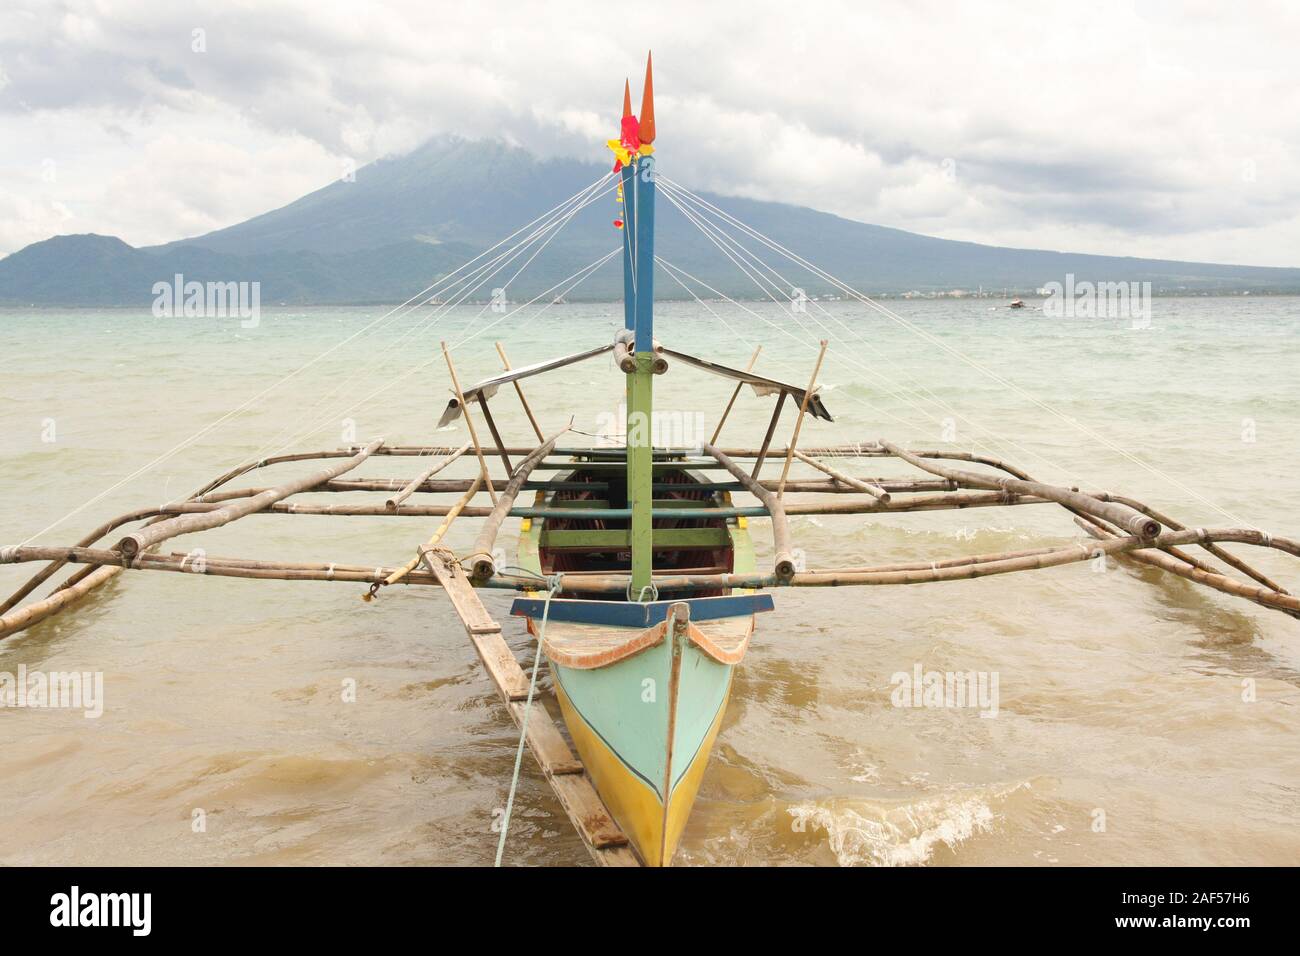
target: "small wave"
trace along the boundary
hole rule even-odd
[[[878,804],[858,799],[803,803],[788,808],[787,812],[794,818],[796,831],[825,831],[830,848],[841,866],[897,866],[920,865],[929,861],[938,847],[945,846],[953,850],[976,834],[991,831],[997,816],[991,804],[1028,785],[1021,783],[1001,790],[943,794],[902,805]]]

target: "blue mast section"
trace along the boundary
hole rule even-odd
[[[636,244],[635,349],[636,353],[652,353],[653,347],[654,218],[656,191],[654,160],[650,155],[639,159],[634,183]]]

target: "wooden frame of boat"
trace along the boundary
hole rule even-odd
[[[639,138],[621,171],[629,202],[624,225],[626,327],[612,344],[514,369],[497,343],[505,372],[463,390],[444,347],[453,395],[440,425],[464,415],[471,441],[458,446],[391,446],[380,440],[361,446],[260,458],[225,472],[183,499],[119,514],[68,546],[22,545],[0,548],[0,564],[35,562],[44,566],[0,605],[0,640],[42,622],[128,570],[267,580],[318,581],[364,585],[367,602],[394,584],[443,588],[510,716],[527,731],[525,741],[596,861],[608,865],[670,864],[724,710],[732,674],[753,637],[755,614],[773,609],[771,591],[789,587],[912,585],[1031,571],[1109,557],[1133,561],[1300,619],[1300,599],[1224,545],[1245,545],[1300,556],[1300,542],[1249,528],[1189,528],[1133,497],[1044,483],[997,457],[944,449],[908,450],[886,438],[832,446],[796,446],[805,417],[831,419],[816,384],[825,342],[806,388],[725,366],[662,347],[651,338],[654,180],[652,176],[653,108],[648,67]],[[804,568],[790,534],[789,515],[871,515],[1052,504],[1066,511],[1087,536],[1064,546],[839,568]],[[442,519],[409,562],[384,568],[332,561],[296,562],[159,551],[171,539],[216,529],[254,515]],[[560,444],[571,428],[545,434],[521,386],[526,379],[610,352],[628,383],[629,428],[623,445]],[[652,411],[651,382],[673,366],[725,376],[737,383],[710,440],[695,448],[654,448],[634,417]],[[530,699],[530,680],[477,595],[483,587],[520,592],[512,609],[541,640],[567,738],[541,699]],[[777,399],[760,446],[721,447],[717,440],[743,387]],[[536,437],[536,444],[507,446],[487,405],[504,385],[512,385]],[[230,486],[273,466],[314,461],[323,467],[279,485]],[[521,519],[518,567],[498,567],[491,558],[507,518]],[[418,462],[412,473],[390,478],[348,478],[359,465],[385,457]],[[471,552],[457,555],[441,543],[454,521],[484,519]],[[749,542],[750,522],[770,521],[771,555],[760,568]],[[876,460],[906,465],[911,474],[848,474],[848,464]],[[308,492],[364,495],[364,503],[326,504],[291,500]],[[785,405],[796,409],[792,438],[784,449],[771,444]],[[461,457],[478,465],[472,478],[434,477]],[[44,597],[23,603],[69,565],[81,565]],[[649,685],[665,690],[639,711],[626,702]],[[492,442],[482,445],[470,415],[477,404]],[[636,130],[625,91],[625,136]],[[732,495],[748,495],[758,503],[736,505]],[[795,462],[813,475],[790,476]],[[762,473],[781,462],[779,479]]]

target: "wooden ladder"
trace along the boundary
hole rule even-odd
[[[639,861],[628,845],[627,837],[614,821],[596,791],[579,758],[571,750],[547,710],[534,695],[526,742],[596,863],[607,866],[639,866]],[[454,554],[442,548],[423,552],[424,561],[444,589],[516,726],[522,726],[530,681],[502,636],[501,626],[491,618]]]

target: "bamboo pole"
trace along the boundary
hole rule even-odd
[[[881,487],[866,481],[849,476],[797,450],[792,446],[790,450],[799,460],[832,477],[837,481],[870,495],[883,503],[888,503],[890,499],[890,493]],[[783,476],[782,482],[779,487],[782,493],[786,488]]]
[[[755,464],[750,477],[756,481],[766,457],[784,404],[788,394],[783,388],[780,392],[767,428],[762,445],[755,456]]]
[[[1285,594],[1290,592],[1264,574],[1231,553],[1210,542],[1206,542],[1200,546],[1237,570],[1242,572],[1267,588]],[[1126,497],[1112,496],[1112,499],[1150,516],[1173,530],[1183,530],[1184,526],[1171,518],[1140,502]],[[1207,569],[1213,574],[1215,569]]]
[[[710,444],[716,444],[720,433],[745,383],[740,381],[735,387],[710,440]],[[759,345],[755,350],[745,370],[749,373],[754,368],[763,347]]]
[[[775,575],[751,574],[701,574],[661,572],[654,576],[659,589],[767,588],[783,584],[812,587],[917,584],[969,579],[1046,568],[1088,560],[1102,554],[1124,556],[1151,563],[1196,582],[1280,610],[1300,613],[1300,598],[1184,567],[1157,549],[1210,542],[1229,542],[1273,548],[1300,557],[1300,541],[1272,537],[1252,529],[1191,529],[1167,531],[1153,539],[1137,536],[1117,536],[1084,519],[1077,519],[1086,532],[1101,540],[1090,546],[1080,540],[1068,546],[955,558],[929,565],[920,562],[864,568],[847,568],[802,572],[785,582]],[[129,565],[131,570],[160,570],[225,576],[304,580],[378,581],[395,573],[394,569],[320,563],[265,562],[250,559],[211,557],[196,565],[191,555],[144,553]],[[120,552],[102,549],[17,546],[0,549],[0,564],[56,560],[97,564],[101,572],[121,572],[127,559]],[[566,576],[566,590],[585,593],[619,593],[626,590],[628,575],[590,574]],[[500,574],[488,586],[536,591],[536,579]],[[423,572],[413,571],[406,578],[412,583],[435,583]],[[0,634],[11,633],[15,616],[8,617]]]
[[[520,382],[516,379],[512,383],[523,407],[525,413],[534,431],[539,442],[544,441],[544,437],[539,425],[523,392]],[[512,371],[512,367],[501,342],[497,341],[495,345],[506,371]]]
[[[404,479],[387,478],[351,479],[346,478],[333,480],[308,490],[309,494],[365,491],[384,492],[400,490],[409,483]],[[855,480],[881,488],[886,494],[956,490],[956,484],[945,479],[897,479],[870,477]],[[829,479],[790,479],[786,485],[787,493],[852,495],[868,494],[839,480]],[[563,480],[529,480],[524,490],[607,490],[609,482],[567,482]],[[470,478],[426,480],[413,490],[424,493],[461,493],[469,487]],[[263,486],[211,493],[203,497],[205,503],[249,496],[268,490]],[[744,490],[739,482],[705,484],[704,490]],[[775,479],[760,479],[759,484],[775,491],[779,482]],[[656,491],[666,490],[661,482],[656,482]],[[569,461],[565,467],[582,467]],[[727,488],[717,488],[715,484],[725,484]]]
[[[783,507],[787,515],[877,514],[886,513],[1011,506],[1050,503],[1044,499],[997,492],[946,492],[892,500],[887,505],[865,496],[843,501],[819,501],[791,504]],[[374,516],[404,518],[446,516],[453,505],[405,505],[395,512],[382,505],[315,504],[281,501],[255,513],[266,515],[361,517]],[[163,515],[208,514],[219,508],[218,503],[181,502],[162,506],[158,513]],[[466,507],[463,512],[463,517],[489,517],[494,509],[487,507]],[[704,518],[727,509],[690,509],[690,516]],[[510,510],[510,517],[530,517],[535,508],[515,507]],[[564,508],[564,514],[571,517],[575,512]],[[759,486],[772,491],[760,482]]]
[[[363,601],[372,601],[380,587],[395,584],[403,580],[417,568],[425,552],[435,547],[482,486],[483,476],[480,474],[474,478],[470,486],[465,493],[448,511],[444,519],[423,546],[417,550],[417,557],[374,584],[366,594],[362,595]]]
[[[89,592],[110,580],[124,569],[121,567],[99,567],[90,575],[76,584],[51,595],[46,598],[0,616],[0,639],[22,630],[50,616],[68,605],[73,603]]]
[[[784,488],[792,462],[804,418],[816,387],[816,382],[828,345],[828,340],[821,340],[819,353],[809,383],[802,400],[785,460],[777,493],[777,498],[783,498]]]
[[[790,540],[788,522],[785,510],[779,496],[763,487],[737,464],[710,443],[705,443],[702,450],[714,458],[768,508],[773,526],[775,558],[774,573],[778,580],[787,581],[795,575],[795,565]]]
[[[454,462],[468,451],[470,444],[466,443],[450,455],[443,458],[402,487],[400,491],[385,502],[386,508],[391,511],[396,511],[401,504],[405,500],[433,476]]]
[[[258,511],[284,499],[344,473],[360,465],[383,443],[381,439],[371,443],[350,459],[314,474],[289,482],[251,498],[238,501],[207,513],[176,516],[123,537],[115,547],[130,560],[153,545],[180,535],[213,529]]]
[[[479,402],[484,418],[503,464],[507,475],[511,474],[513,470],[510,460],[490,409],[486,396],[480,391]]]
[[[785,582],[773,575],[751,574],[706,575],[665,574],[655,580],[660,590],[699,590],[723,588],[760,589],[785,584],[798,587],[877,586],[932,583],[968,579],[1047,568],[1089,560],[1099,553],[1139,557],[1150,553],[1147,549],[1192,544],[1201,541],[1228,541],[1269,546],[1300,556],[1300,541],[1274,538],[1246,529],[1198,529],[1163,533],[1154,539],[1138,536],[1115,537],[1090,546],[1081,541],[1065,547],[983,556],[979,560],[961,559],[930,565],[885,566],[876,568],[819,570],[798,573]],[[1219,588],[1286,612],[1300,607],[1300,599],[1223,579],[1230,586]],[[565,579],[566,590],[578,593],[620,593],[629,579],[624,575],[592,575]],[[524,590],[537,585],[526,578],[507,579],[500,581]],[[1204,573],[1188,568],[1174,572],[1206,584]],[[1170,560],[1157,550],[1151,556]]]
[[[0,563],[55,560],[58,556],[71,563],[86,564],[93,569],[168,571],[201,575],[276,580],[313,580],[346,582],[378,582],[395,573],[395,569],[328,562],[283,562],[238,558],[208,556],[196,563],[192,555],[175,553],[163,555],[150,552],[140,556],[128,566],[121,552],[105,549],[37,547],[18,547],[0,552],[9,559]],[[408,582],[436,586],[438,582],[430,572],[419,572],[409,576]]]
[[[551,452],[559,438],[571,428],[571,424],[553,435],[521,461],[503,491],[492,512],[481,528],[474,546],[473,578],[481,582],[496,573],[491,554],[499,529],[511,510],[517,496],[534,467]]]
[[[0,615],[8,612],[24,598],[65,566],[67,562],[61,559],[55,559],[18,589],[0,606]],[[77,542],[79,547],[89,547],[107,534],[119,527],[132,521],[153,517],[160,513],[152,507],[130,512],[103,524]],[[78,582],[70,581],[69,585]]]
[[[475,452],[492,501],[496,504],[497,498],[495,488],[492,482],[467,402],[461,389],[452,359],[446,341],[441,341],[441,347],[450,375],[454,390],[456,396],[468,429]]]
[[[925,471],[953,480],[968,487],[1030,495],[1055,501],[1068,507],[1109,521],[1131,534],[1151,538],[1160,533],[1161,527],[1159,522],[1126,506],[1104,501],[1096,497],[1045,483],[1015,478],[992,477],[936,465],[881,439],[880,445],[894,455]]]
[[[1194,536],[1186,543],[1196,543],[1201,540],[1215,540],[1215,533],[1198,530],[1167,533],[1153,542],[1144,540],[1142,549],[1125,549],[1124,557],[1161,569],[1227,594],[1247,599],[1263,606],[1288,612],[1293,616],[1300,616],[1300,598],[1258,585],[1248,585],[1222,575],[1187,566],[1158,550],[1151,550],[1152,543],[1158,548],[1167,547],[1166,539],[1175,536]],[[1076,523],[1100,542],[1098,548],[1121,540],[1094,523],[1076,517]],[[1300,554],[1300,543],[1280,539],[1296,548],[1290,552]],[[1275,548],[1279,539],[1271,539]]]

